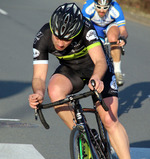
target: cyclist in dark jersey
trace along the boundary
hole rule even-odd
[[[128,152],[128,142],[127,135],[124,129],[121,124],[118,120],[117,112],[118,108],[118,93],[116,81],[114,73],[113,68],[109,62],[109,60],[105,55],[103,51],[102,45],[93,26],[90,21],[83,17],[82,13],[78,6],[74,3],[65,3],[57,8],[52,15],[49,23],[45,24],[36,35],[33,45],[33,77],[32,82],[33,94],[29,95],[29,104],[32,108],[36,109],[38,104],[43,102],[46,88],[45,89],[45,84],[48,68],[49,54],[53,54],[58,59],[60,64],[55,71],[51,78],[49,82],[48,89],[48,93],[52,103],[53,102],[65,98],[69,94],[79,92],[87,84],[90,89],[93,89],[89,81],[93,78],[96,82],[96,88],[99,93],[103,92],[102,93],[104,100],[108,107],[111,107],[109,113],[106,113],[98,104],[97,108],[100,115],[105,126],[108,131],[110,138],[113,142],[115,141],[114,147],[119,147],[119,143],[123,144],[123,151]],[[56,108],[55,107],[55,111],[69,128],[72,129],[74,125],[73,118],[73,114],[72,110],[69,105],[64,104]]]

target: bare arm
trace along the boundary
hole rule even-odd
[[[126,26],[121,26],[120,28],[119,26],[120,36],[124,36],[127,40],[128,35],[127,28],[126,30]]]
[[[36,107],[38,104],[43,102],[45,91],[45,84],[48,68],[48,64],[35,64],[33,67],[33,72],[32,87],[34,93],[30,95],[29,96],[29,104],[32,108],[36,108]]]
[[[91,79],[94,79],[96,82],[96,88],[100,93],[103,90],[104,86],[103,87],[103,82],[101,81],[103,78],[107,69],[107,64],[105,56],[103,50],[101,46],[97,46],[93,48],[92,47],[89,51],[89,54],[91,58],[95,65],[94,71],[92,76]],[[89,84],[89,88],[92,89],[90,82]]]
[[[124,37],[126,40],[128,37],[128,33],[126,27],[127,26],[121,26],[120,28],[119,26],[120,36],[120,37]],[[118,39],[118,43],[120,46],[124,46],[125,44],[124,40],[119,41]]]

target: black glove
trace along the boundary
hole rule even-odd
[[[125,43],[126,46],[127,42],[127,41],[125,37],[124,36],[120,36],[119,39],[119,40],[123,40]]]

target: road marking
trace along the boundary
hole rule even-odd
[[[8,13],[0,8],[0,14],[7,15],[8,15]]]
[[[10,119],[4,118],[0,118],[0,121],[20,121],[20,119]]]
[[[0,146],[0,159],[45,159],[34,147],[33,145],[27,144],[11,144],[1,143]]]
[[[45,159],[34,147],[33,145],[29,144],[16,144],[4,143],[0,143],[0,159],[36,159],[34,158],[39,159]],[[134,159],[150,159],[150,148],[139,148],[131,147],[130,150],[131,154],[131,158]]]

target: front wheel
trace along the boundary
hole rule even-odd
[[[86,135],[84,133],[80,132],[78,128],[76,127],[71,131],[70,138],[70,153],[71,159],[93,159],[92,154],[91,156],[91,151],[89,147],[88,140],[87,142]]]

